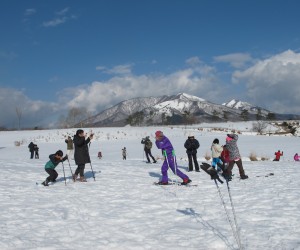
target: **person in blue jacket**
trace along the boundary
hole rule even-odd
[[[49,186],[48,182],[55,182],[57,177],[58,177],[58,174],[55,169],[61,161],[62,162],[69,158],[68,157],[67,154],[64,158],[63,156],[63,152],[60,150],[59,150],[54,154],[49,155],[49,159],[50,159],[45,165],[45,170],[49,175],[46,179],[42,184],[45,186]]]

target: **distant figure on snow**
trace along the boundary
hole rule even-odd
[[[67,145],[67,154],[72,160],[74,157],[74,155],[73,150],[74,152],[73,141],[72,139],[69,135],[68,137],[65,141],[65,142]]]
[[[60,150],[59,150],[54,154],[49,155],[49,159],[50,159],[45,165],[45,170],[49,175],[46,179],[42,184],[45,186],[48,186],[48,183],[51,182],[56,182],[56,178],[58,177],[58,174],[55,169],[58,165],[61,162],[65,161],[68,157],[67,154],[64,158],[63,156],[63,152]]]
[[[195,171],[197,172],[201,171],[199,170],[199,166],[197,160],[197,150],[200,146],[200,145],[197,139],[195,139],[194,135],[189,135],[187,140],[185,141],[184,146],[186,148],[186,152],[188,157],[189,165],[189,167],[188,172],[193,171],[193,161],[195,166]]]
[[[102,152],[100,150],[98,153],[98,158],[101,159],[102,159]]]
[[[175,159],[176,158],[172,155],[174,154],[174,150],[172,145],[168,138],[160,131],[156,131],[155,135],[156,137],[156,144],[157,148],[162,150],[165,157],[165,159],[161,168],[162,178],[157,184],[162,185],[168,185],[168,167],[169,169],[169,166],[173,173],[180,177],[183,180],[182,185],[186,185],[191,182],[191,181],[188,176],[181,172],[178,168]]]
[[[294,160],[296,161],[300,161],[300,157],[297,152],[294,156]]]
[[[149,136],[146,136],[146,137],[142,139],[141,144],[144,144],[144,149],[147,160],[147,163],[151,163],[149,156],[152,158],[154,164],[155,163],[157,162],[154,157],[153,157],[151,153],[152,143]]]
[[[39,149],[37,145],[35,143],[34,146],[34,151],[35,159],[39,159]]]
[[[34,147],[37,145],[32,142],[30,142],[30,144],[28,146],[30,154],[30,159],[33,159],[34,155]]]
[[[122,154],[123,160],[126,160],[127,154],[126,148],[125,146],[122,150]]]
[[[276,153],[275,151],[275,159],[272,161],[279,161],[281,156],[283,156],[283,150],[281,153],[279,149]]]
[[[239,169],[240,178],[243,179],[247,179],[248,177],[245,173],[243,167],[242,160],[240,155],[239,150],[237,146],[238,135],[236,134],[227,134],[226,143],[226,148],[227,148],[229,152],[229,156],[230,160],[228,166],[228,168],[223,172],[223,176],[228,180],[230,181],[231,179],[232,173],[232,169],[234,165],[236,163]]]

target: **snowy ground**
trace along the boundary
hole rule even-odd
[[[145,128],[106,128],[92,129],[96,136],[90,148],[93,169],[97,181],[93,179],[90,164],[86,165],[87,183],[73,183],[70,178],[70,169],[67,160],[64,164],[67,182],[65,186],[61,164],[55,169],[59,172],[58,182],[48,187],[39,185],[47,176],[44,167],[49,155],[61,148],[66,153],[65,135],[74,134],[75,130],[18,131],[10,132],[0,132],[0,165],[3,180],[0,184],[0,220],[1,226],[0,249],[238,249],[215,183],[203,171],[187,173],[197,187],[159,186],[152,185],[154,181],[159,181],[160,175],[161,160],[156,164],[146,164],[143,155],[143,149],[140,143],[142,137],[148,135],[153,139],[153,135],[156,130],[162,130],[175,146],[179,168],[186,173],[187,167],[187,159],[183,145],[189,133],[193,133],[201,144],[198,154],[199,163],[205,161],[204,156],[210,149],[210,145],[214,138],[219,138],[220,142],[225,142],[226,134],[221,132],[204,132],[196,129],[149,127]],[[240,180],[235,166],[233,180],[229,183],[236,216],[239,227],[243,249],[300,249],[300,184],[300,162],[294,163],[293,156],[296,152],[300,153],[300,138],[280,136],[268,137],[249,134],[240,136],[238,144],[243,158],[245,171],[249,176],[249,180]],[[40,159],[29,159],[28,145],[31,140],[37,143],[40,149]],[[225,183],[219,186],[227,208],[232,216],[227,187]],[[281,162],[272,162],[274,152],[279,149],[285,151]],[[250,162],[249,157],[251,152],[260,157],[269,157],[268,161]],[[125,145],[129,155],[126,161],[122,161],[121,150]],[[160,157],[160,151],[154,147],[152,151],[155,156]],[[97,153],[100,149],[103,154],[103,160],[97,159]],[[24,143],[18,147],[13,144],[16,140]],[[74,161],[70,160],[71,169],[75,171]],[[170,173],[169,177],[174,180],[174,175]],[[268,176],[269,172],[275,175]]]

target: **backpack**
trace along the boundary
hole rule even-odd
[[[145,146],[147,149],[151,149],[152,147],[152,143],[149,139],[145,144]]]

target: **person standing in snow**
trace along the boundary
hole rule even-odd
[[[199,166],[197,160],[197,150],[200,146],[200,145],[197,139],[195,139],[194,135],[189,135],[188,138],[184,144],[185,149],[186,147],[186,152],[188,156],[189,166],[188,172],[193,171],[193,161],[195,166],[195,171],[197,172],[201,171],[199,170]]]
[[[146,137],[142,139],[141,144],[144,144],[144,149],[147,160],[147,163],[151,163],[149,156],[152,158],[154,164],[155,163],[157,162],[154,157],[153,157],[151,152],[152,144],[151,140],[150,140],[149,136],[146,136]]]
[[[223,150],[220,157],[223,163],[223,171],[226,169],[229,162],[230,161],[229,152],[226,146],[227,145],[223,145]]]
[[[72,139],[69,135],[68,137],[65,141],[65,142],[67,145],[67,155],[72,158],[74,157],[74,155],[73,150],[74,152],[73,141]]]
[[[173,156],[173,150],[174,150],[172,145],[168,138],[160,131],[156,131],[155,135],[156,141],[155,141],[157,148],[162,150],[165,157],[165,159],[161,168],[162,177],[161,181],[158,182],[159,185],[168,185],[168,173],[167,173],[169,166],[173,173],[175,174],[181,178],[183,180],[182,185],[186,185],[191,182],[191,181],[188,176],[183,173],[178,169],[177,165]]]
[[[30,154],[30,159],[33,159],[34,155],[34,147],[37,146],[37,145],[32,142],[30,142],[30,144],[28,146]]]
[[[58,174],[55,169],[59,163],[64,161],[68,158],[67,154],[64,158],[63,156],[63,152],[60,150],[59,150],[54,154],[49,155],[49,159],[50,159],[45,165],[45,170],[49,175],[46,179],[42,184],[45,186],[46,186],[50,185],[47,183],[52,182],[56,182],[56,178],[58,177]]]
[[[122,154],[123,160],[126,160],[127,154],[126,148],[125,146],[122,150]]]
[[[78,167],[75,171],[75,174],[73,174],[73,180],[76,181],[79,173],[80,177],[80,182],[86,182],[84,175],[85,164],[87,163],[91,163],[90,158],[89,152],[89,148],[88,146],[93,136],[92,132],[86,139],[86,135],[85,135],[83,130],[79,128],[73,138],[74,148],[75,148],[74,155],[75,162]]]
[[[220,144],[219,146],[219,141],[216,137],[213,142],[211,146],[212,156],[212,167],[214,167],[216,171],[222,170],[221,169],[220,165],[223,165],[223,163],[221,159],[220,158],[221,154],[223,150],[223,148]]]
[[[297,152],[294,156],[294,160],[296,161],[300,161],[300,157]]]
[[[283,156],[283,150],[281,153],[279,149],[276,153],[275,151],[275,159],[272,161],[279,161],[281,156]]]
[[[34,153],[35,159],[39,159],[39,149],[37,145],[35,143],[34,148]]]
[[[240,178],[243,179],[247,179],[248,177],[245,173],[243,167],[242,160],[240,155],[239,150],[237,146],[238,135],[236,134],[227,134],[226,143],[226,148],[227,148],[229,152],[229,156],[230,160],[228,166],[228,168],[223,172],[223,176],[228,180],[231,180],[232,173],[232,169],[235,163],[237,165],[239,169]]]

